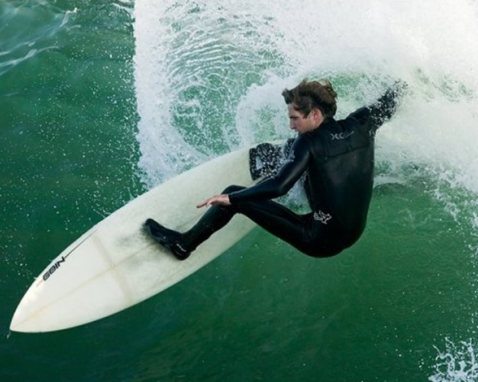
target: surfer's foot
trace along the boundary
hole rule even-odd
[[[154,220],[148,218],[144,224],[145,227],[153,238],[156,241],[164,247],[171,251],[174,256],[179,260],[184,260],[189,257],[191,252],[186,249],[182,246],[180,242],[181,238],[181,234],[175,231],[166,228]]]

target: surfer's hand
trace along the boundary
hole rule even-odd
[[[205,200],[197,205],[197,208],[206,207],[204,206],[208,207],[212,205],[220,205],[227,206],[231,205],[228,194],[220,194],[222,195],[217,195],[209,198]]]

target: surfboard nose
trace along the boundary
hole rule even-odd
[[[29,332],[29,330],[23,324],[25,320],[25,319],[16,313],[17,311],[15,312],[10,324],[10,330],[16,332]]]
[[[31,308],[35,305],[35,297],[34,292],[30,294],[25,296],[20,302],[15,311],[10,324],[10,330],[17,332],[34,332],[39,331],[32,328],[29,324],[29,320],[32,316]]]

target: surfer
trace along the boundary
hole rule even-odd
[[[360,108],[342,120],[335,120],[337,94],[328,80],[313,81],[305,80],[291,90],[285,89],[282,94],[287,105],[290,127],[298,136],[290,142],[286,159],[280,164],[278,159],[281,147],[263,143],[251,151],[251,159],[258,159],[262,162],[269,162],[268,170],[273,173],[251,187],[229,186],[221,194],[213,196],[199,203],[197,207],[210,207],[191,229],[182,233],[168,229],[151,218],[146,221],[145,226],[154,239],[173,253],[176,258],[184,260],[203,242],[228,223],[236,213],[245,215],[267,231],[280,238],[307,255],[315,257],[326,257],[336,255],[356,242],[364,231],[373,187],[374,157],[374,139],[377,129],[394,114],[406,85],[402,82],[396,82],[375,102],[369,106]],[[300,182],[305,192],[311,211],[304,214],[298,214],[272,199],[286,194],[296,182]],[[251,172],[254,178],[257,174]]]

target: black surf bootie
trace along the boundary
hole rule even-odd
[[[154,220],[152,219],[147,219],[144,226],[150,234],[154,240],[170,251],[179,260],[185,260],[190,256],[191,252],[184,248],[180,243],[181,239],[181,234],[175,231],[166,228]]]

